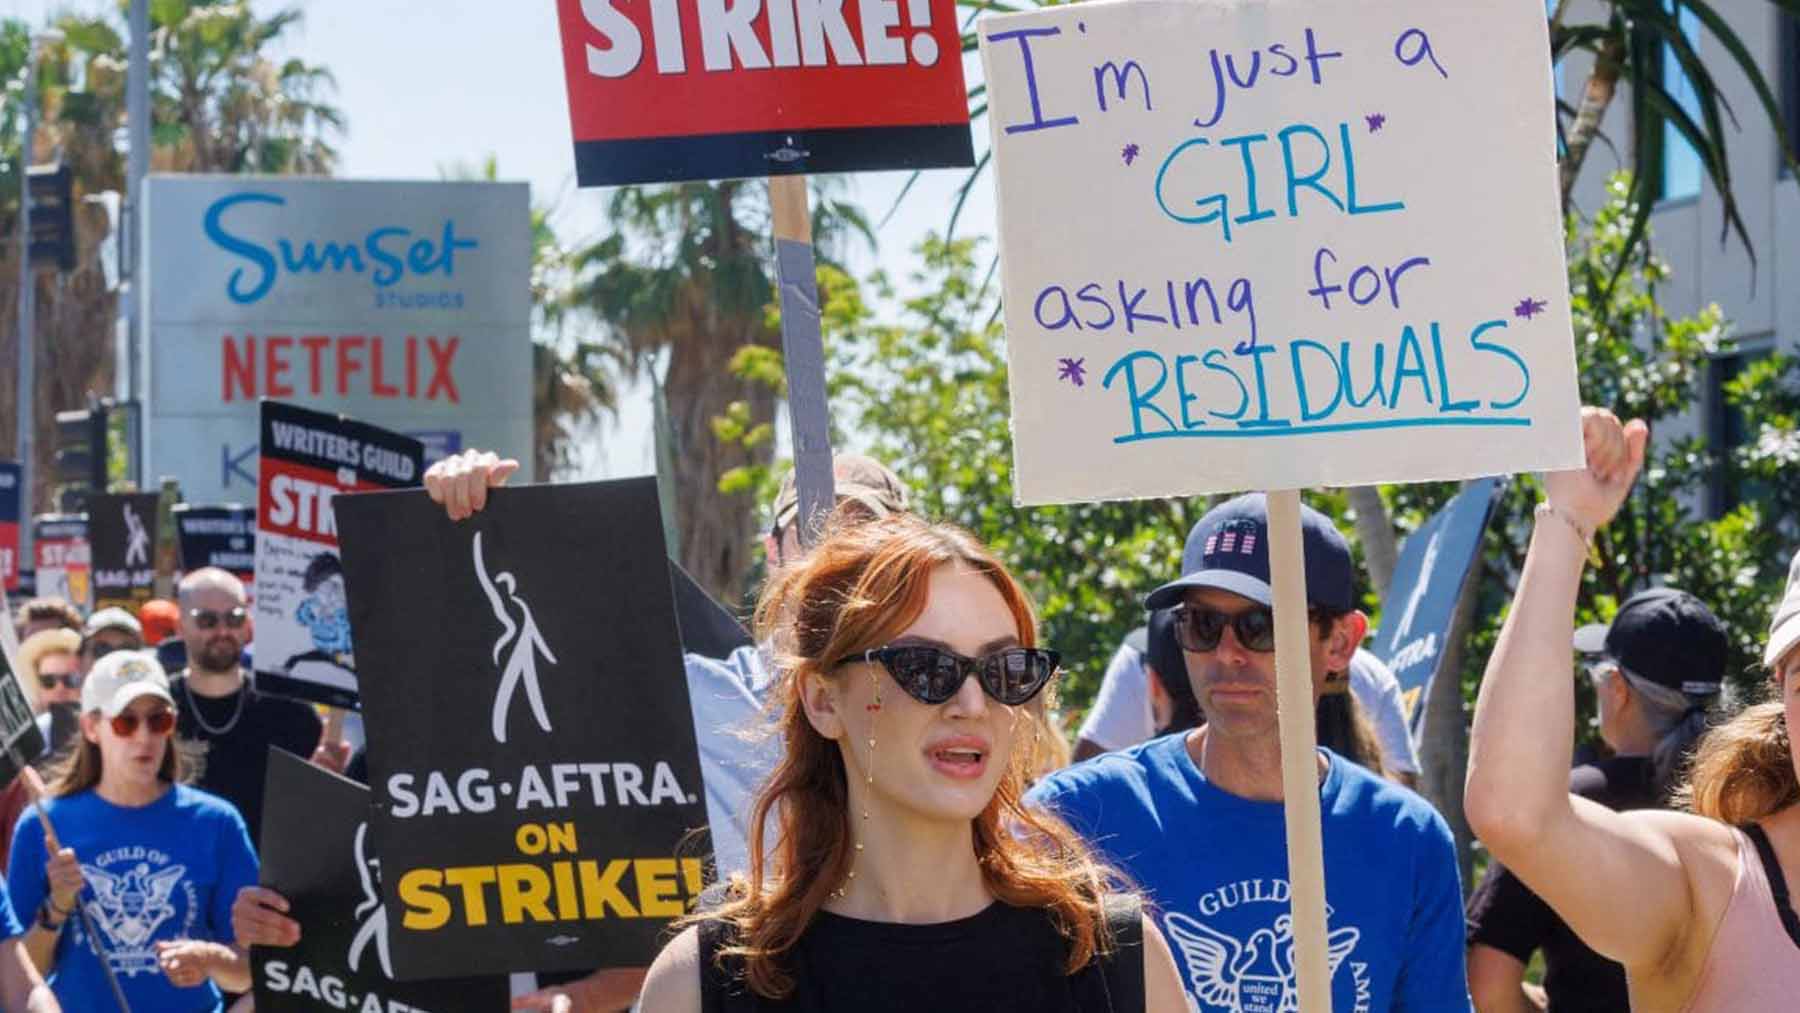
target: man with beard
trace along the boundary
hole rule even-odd
[[[321,745],[322,723],[317,713],[305,703],[260,693],[251,685],[241,664],[242,653],[253,632],[242,581],[223,569],[208,567],[189,573],[179,584],[180,632],[187,648],[188,666],[172,683],[180,738],[206,745],[205,764],[197,786],[231,801],[244,818],[254,842],[259,842],[268,746],[273,745],[341,771],[343,762],[327,763]]]

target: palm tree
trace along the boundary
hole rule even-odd
[[[559,201],[543,204],[534,200],[530,208],[532,254],[530,276],[533,340],[532,352],[533,474],[542,481],[575,467],[582,431],[617,411],[619,376],[624,364],[617,346],[588,334],[597,326],[591,311],[572,297],[574,256],[553,225]],[[456,163],[439,166],[439,176],[449,180],[495,181],[499,178],[497,156],[491,153],[478,164]]]
[[[77,268],[69,273],[40,272],[35,276],[37,361],[36,432],[49,434],[54,411],[84,406],[88,392],[112,389],[116,300],[101,265],[101,244],[109,241],[106,212],[83,199],[124,190],[124,154],[114,144],[124,116],[127,54],[122,18],[65,14],[53,19],[64,38],[40,51],[37,95],[18,97],[37,104],[39,127],[27,159],[19,157],[17,85],[26,55],[27,24],[12,18],[0,23],[0,79],[7,82],[8,100],[0,119],[0,149],[6,168],[0,175],[0,226],[8,234],[0,255],[0,315],[15,320],[17,301],[16,225],[19,163],[58,158],[72,170],[79,211]],[[208,0],[162,0],[152,5],[150,72],[153,168],[168,171],[330,173],[336,158],[328,139],[343,129],[343,115],[324,100],[333,83],[328,72],[293,59],[280,64],[265,55],[301,18],[293,9],[258,18],[247,5]],[[16,387],[0,387],[0,447],[15,445]],[[39,437],[35,475],[48,477],[54,440]],[[16,362],[16,329],[8,326],[0,340],[0,362]],[[28,502],[42,507],[48,483],[41,481]]]
[[[728,363],[745,345],[776,347],[781,331],[769,307],[775,296],[769,261],[770,216],[766,188],[760,181],[728,180],[619,188],[609,198],[610,233],[577,254],[574,302],[591,309],[604,321],[609,342],[630,371],[651,378],[667,408],[667,431],[657,433],[664,457],[672,462],[674,524],[682,566],[715,597],[732,601],[752,561],[754,503],[748,493],[722,493],[719,478],[731,469],[767,465],[773,453],[768,443],[727,443],[716,438],[713,425],[738,403],[754,425],[773,421],[777,394],[767,385],[733,376]],[[839,188],[832,180],[813,179],[814,237],[821,251],[828,253],[853,234],[873,239],[860,210],[834,197]]]

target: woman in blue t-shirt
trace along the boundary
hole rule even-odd
[[[248,957],[231,946],[230,906],[239,888],[257,881],[257,861],[241,816],[225,801],[181,783],[187,766],[173,736],[175,716],[166,673],[148,652],[120,651],[100,659],[82,686],[81,740],[50,788],[49,799],[24,811],[13,838],[8,885],[20,913],[33,921],[24,942],[33,963],[45,974],[65,1010],[100,1011],[118,1008],[114,982],[134,1013],[212,1013],[222,1008],[221,988],[239,992],[250,988]]]

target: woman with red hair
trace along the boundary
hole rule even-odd
[[[698,917],[662,952],[649,973],[640,1008],[650,1013],[855,1009],[860,1013],[922,1009],[1088,1013],[1186,1009],[1173,961],[1158,932],[1148,929],[1135,896],[1108,893],[1115,879],[1061,822],[1021,805],[1034,725],[1025,708],[1055,675],[1058,655],[1037,645],[1034,612],[1023,590],[987,549],[962,530],[898,516],[837,530],[803,561],[777,575],[758,606],[758,629],[779,645],[785,678],[779,701],[784,754],[758,796],[752,818],[750,875],[733,881],[723,907]]]

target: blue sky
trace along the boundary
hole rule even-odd
[[[302,0],[292,5],[253,0],[253,8],[264,13],[297,4],[305,13],[304,25],[292,34],[287,53],[330,68],[338,80],[337,104],[348,114],[348,135],[340,141],[340,176],[362,178],[434,179],[442,166],[497,156],[501,178],[529,180],[536,201],[556,204],[565,240],[593,234],[601,228],[604,193],[574,188],[571,140],[553,0],[496,3],[489,0]],[[963,175],[960,169],[929,172],[908,196],[901,211],[880,234],[877,254],[855,253],[853,265],[860,273],[879,264],[897,279],[908,273],[908,251],[928,229],[944,227]],[[648,439],[650,412],[648,390],[632,389],[616,423],[600,427],[583,477],[612,477],[653,471]],[[907,177],[905,173],[873,173],[855,178],[851,195],[877,220],[887,211]],[[40,24],[56,10],[97,11],[113,6],[113,0],[11,0],[7,13]],[[993,234],[992,185],[984,181],[966,208],[958,234]]]

